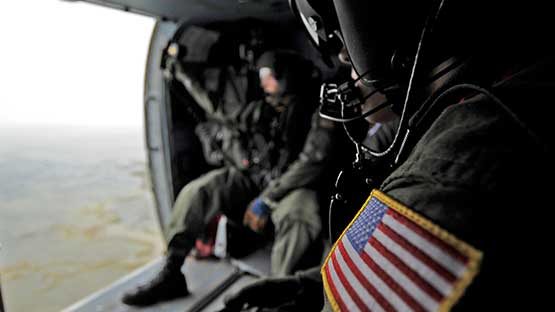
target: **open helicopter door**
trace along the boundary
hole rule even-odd
[[[171,111],[169,107],[168,92],[160,66],[160,61],[164,48],[173,35],[177,27],[174,22],[156,22],[151,40],[145,73],[144,99],[145,135],[150,176],[153,192],[155,196],[158,218],[161,228],[165,229],[170,220],[174,197],[174,190],[172,179],[170,141],[170,117]]]
[[[172,140],[176,141],[176,135],[173,131],[171,106],[169,92],[164,80],[160,62],[165,48],[177,29],[179,23],[192,20],[204,22],[234,20],[249,17],[265,20],[278,20],[290,17],[288,0],[267,0],[247,1],[225,0],[132,0],[63,0],[70,2],[80,1],[104,6],[129,12],[155,17],[157,21],[151,40],[145,74],[144,108],[145,114],[145,132],[151,181],[156,203],[157,212],[161,228],[165,229],[169,221],[174,200],[179,187],[189,180],[176,173],[176,165],[175,152]]]
[[[88,0],[83,1],[155,17],[157,21],[151,39],[145,73],[144,106],[145,116],[145,135],[152,186],[156,200],[156,205],[161,226],[164,230],[169,221],[176,193],[187,180],[182,173],[176,174],[182,163],[177,155],[183,155],[183,134],[187,125],[183,118],[175,109],[180,107],[173,101],[161,67],[162,57],[169,42],[182,23],[191,20],[206,22],[233,21],[245,17],[274,20],[291,18],[286,0],[234,1],[224,1],[220,0],[206,1],[177,0],[173,1],[112,1]],[[269,248],[263,248],[239,261],[232,259],[199,261],[192,258],[188,259],[185,269],[192,295],[182,299],[156,305],[144,311],[213,311],[222,306],[222,298],[227,293],[235,290],[269,272]],[[163,263],[163,259],[157,259],[151,263],[67,308],[65,311],[130,311],[134,309],[121,303],[121,297],[123,293],[140,285],[151,279],[160,269]]]

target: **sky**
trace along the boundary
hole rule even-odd
[[[1,0],[0,5],[0,125],[79,125],[91,127],[142,127],[144,118],[142,102],[145,65],[149,42],[155,19],[79,2],[67,2],[59,0]]]

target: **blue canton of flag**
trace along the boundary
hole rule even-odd
[[[368,241],[375,229],[381,221],[384,215],[387,210],[387,206],[375,198],[372,198],[369,202],[366,209],[361,213],[357,219],[349,229],[346,234],[356,251],[360,253]]]

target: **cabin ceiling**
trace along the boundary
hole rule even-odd
[[[158,18],[164,20],[171,20],[175,21],[192,20],[212,21],[217,20],[230,20],[247,17],[252,17],[264,20],[272,20],[290,16],[288,0],[71,0],[91,3]]]

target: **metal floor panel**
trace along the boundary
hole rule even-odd
[[[89,296],[65,309],[64,312],[125,312],[129,311],[158,312],[190,311],[200,301],[213,290],[219,286],[239,269],[252,274],[241,275],[233,284],[201,311],[217,311],[223,307],[223,298],[228,294],[234,292],[247,284],[256,280],[260,276],[268,275],[270,266],[269,256],[270,250],[266,247],[240,260],[196,260],[192,257],[187,258],[184,270],[191,295],[185,298],[159,304],[144,308],[136,308],[125,305],[120,300],[123,293],[149,281],[159,272],[163,263],[163,258],[157,259],[109,286]]]

